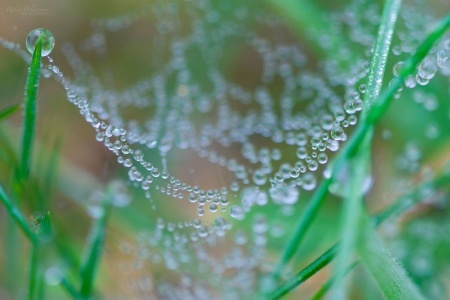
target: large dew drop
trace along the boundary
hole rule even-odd
[[[42,35],[42,45],[41,56],[48,56],[51,52],[53,49],[55,44],[55,40],[51,32],[48,30],[44,28],[39,28],[32,30],[28,35],[26,39],[26,46],[28,50],[33,55],[38,40],[41,35]]]

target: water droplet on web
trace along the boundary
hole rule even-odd
[[[302,188],[306,190],[313,190],[316,186],[317,183],[316,180],[315,176],[311,173],[306,173],[302,178]]]
[[[297,202],[299,197],[299,192],[297,188],[281,183],[270,188],[269,191],[270,196],[275,203],[282,204],[293,204]]]
[[[342,140],[343,136],[345,135],[343,130],[340,126],[335,126],[331,132],[331,135],[334,140],[339,141],[337,140]]]
[[[55,40],[52,34],[48,29],[42,28],[39,28],[32,30],[28,35],[26,39],[26,46],[28,51],[33,55],[38,40],[41,35],[42,37],[42,43],[41,56],[47,56],[51,53],[53,49],[55,44]]]
[[[414,75],[408,75],[405,79],[405,86],[409,88],[413,88],[416,86],[416,82],[417,83],[415,78]]]
[[[260,170],[256,170],[253,175],[253,179],[254,183],[258,185],[262,185],[266,183],[267,179],[266,175]]]
[[[212,203],[211,205],[210,203],[209,210],[212,212],[216,212],[218,208],[217,204]]]
[[[361,84],[359,87],[359,91],[362,93],[365,93],[366,91],[366,85],[365,84]]]
[[[244,219],[244,213],[242,208],[236,205],[232,205],[229,210],[230,216],[236,219],[240,220]]]
[[[393,68],[393,73],[395,77],[398,77],[400,73],[401,68],[404,64],[404,62],[402,61],[400,61],[396,63]]]
[[[122,181],[116,180],[110,184],[112,192],[111,193],[111,204],[117,207],[122,207],[126,206],[130,203],[132,199],[131,195],[130,195],[127,187]]]
[[[450,49],[441,49],[437,54],[437,65],[441,68],[450,68]]]
[[[418,77],[419,76],[425,80],[423,81],[427,80],[427,81],[433,78],[434,77],[437,70],[436,62],[434,60],[427,58],[419,65],[418,73]]]

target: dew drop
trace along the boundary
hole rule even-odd
[[[55,44],[55,40],[51,32],[48,30],[44,28],[39,28],[32,30],[28,35],[26,39],[26,46],[28,51],[33,55],[38,40],[41,35],[42,35],[42,43],[41,56],[47,56],[51,53],[53,49]]]
[[[240,207],[236,205],[232,205],[229,210],[230,216],[236,219],[240,220],[244,219],[244,213],[241,207]]]
[[[299,192],[297,188],[288,185],[282,184],[277,184],[269,189],[269,193],[272,199],[275,203],[282,204],[293,204],[297,202],[299,197]]]
[[[359,91],[362,93],[365,93],[366,91],[366,85],[365,84],[361,84],[359,87]]]
[[[339,126],[335,126],[331,132],[331,137],[335,140],[342,140],[344,133],[343,129]]]
[[[441,68],[449,68],[450,66],[450,49],[441,49],[437,54],[437,65]]]

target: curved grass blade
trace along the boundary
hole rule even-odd
[[[401,69],[399,75],[389,87],[382,92],[370,110],[365,120],[360,121],[352,136],[344,146],[342,150],[330,164],[331,171],[331,176],[322,181],[313,195],[302,215],[298,226],[293,236],[285,250],[278,266],[274,272],[275,278],[278,278],[287,263],[296,252],[305,234],[323,201],[328,193],[328,189],[340,168],[353,153],[363,140],[365,136],[372,126],[383,114],[386,110],[396,92],[406,77],[414,71],[416,66],[426,56],[433,45],[445,32],[450,25],[450,13],[436,23],[425,40],[419,47],[416,53],[407,60]]]
[[[29,173],[30,173],[32,149],[34,137],[37,111],[37,104],[36,100],[39,82],[41,59],[42,37],[41,35],[37,42],[32,58],[27,79],[25,91],[24,107],[21,140],[21,156],[19,176],[20,179],[28,179]]]
[[[19,104],[15,104],[7,107],[1,110],[0,111],[0,120],[7,117],[17,111],[23,105]]]
[[[103,199],[102,207],[103,209],[103,213],[101,217],[96,220],[89,235],[84,258],[82,261],[81,270],[81,286],[80,293],[82,297],[88,298],[92,295],[96,273],[99,266],[101,256],[106,233],[106,228],[107,218],[109,214],[110,206],[110,189],[107,189]]]

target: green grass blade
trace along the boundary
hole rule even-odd
[[[416,187],[414,190],[400,197],[391,205],[374,216],[372,218],[373,224],[377,226],[387,219],[401,214],[405,212],[421,199],[417,196],[423,188],[430,185],[434,186],[437,190],[443,187],[449,187],[450,181],[450,170],[437,176],[433,180],[424,182]],[[279,287],[272,295],[270,299],[277,299],[296,287],[316,273],[334,259],[338,251],[339,243],[337,243],[327,250],[310,264]]]
[[[346,291],[342,284],[343,279],[346,273],[346,267],[353,251],[358,233],[358,222],[361,212],[364,211],[363,204],[364,196],[362,188],[368,175],[368,171],[370,158],[370,150],[372,135],[366,135],[366,139],[363,143],[364,147],[360,148],[362,152],[359,153],[349,160],[349,169],[351,176],[350,182],[348,184],[348,190],[343,205],[343,209],[341,217],[342,227],[342,233],[341,244],[336,263],[334,273],[335,283],[332,292],[335,299],[346,299]]]
[[[425,299],[403,269],[387,251],[382,244],[373,228],[368,216],[364,215],[360,220],[359,225],[361,232],[356,247],[362,262],[375,280],[386,299],[395,300],[400,300],[405,299],[412,300]]]
[[[47,207],[52,194],[52,188],[54,184],[56,175],[58,170],[58,164],[60,156],[62,142],[62,138],[58,138],[55,142],[52,148],[54,150],[50,152],[50,157],[47,166],[46,170],[44,171],[43,194],[47,197],[41,197],[40,202],[41,207]]]
[[[39,243],[33,243],[31,247],[30,259],[29,268],[29,273],[28,294],[28,299],[31,300],[35,299],[34,294],[35,296],[38,282],[38,259],[39,247],[40,247]]]
[[[50,213],[51,212],[47,212],[44,217],[40,225],[39,231],[38,231],[37,235],[39,243],[36,245],[40,247],[38,254],[38,264],[37,262],[38,272],[37,294],[36,298],[40,300],[40,299],[44,299],[45,289],[46,284],[44,277],[44,269],[42,265],[42,261],[45,254],[44,251],[46,250],[44,244],[48,242],[53,238],[52,229],[52,221]]]
[[[371,106],[377,99],[380,93],[390,49],[395,26],[401,5],[402,0],[386,0],[384,4],[376,40],[374,52],[371,58],[369,74],[366,86],[366,91],[364,97],[364,108],[361,113],[361,118],[365,119]]]
[[[42,36],[38,40],[32,57],[25,89],[25,94],[23,120],[21,138],[21,151],[20,179],[27,179],[30,173],[32,149],[34,137],[37,112],[37,103],[36,101],[39,81],[41,60]]]
[[[308,279],[320,270],[330,262],[335,256],[337,252],[338,246],[340,245],[336,244],[307,266],[293,277],[285,282],[268,297],[270,299],[278,299],[283,296]]]
[[[37,234],[38,240],[41,242],[45,242],[49,241],[52,237],[52,222],[50,212],[47,212],[41,222],[39,230]]]
[[[364,209],[363,207],[364,191],[361,191],[366,179],[369,175],[371,167],[371,149],[373,133],[373,127],[368,130],[357,153],[349,159],[350,181],[344,202],[341,220],[342,224],[342,232],[341,245],[334,272],[335,283],[331,293],[335,293],[335,298],[346,298],[346,291],[342,284],[346,271],[346,267],[353,251],[358,234],[358,222],[360,214]],[[401,0],[386,0],[384,5],[380,23],[374,52],[371,59],[370,69],[364,101],[365,108],[362,113],[361,120],[365,120],[371,105],[378,97],[381,89],[393,34],[401,4]]]
[[[22,213],[16,205],[12,203],[8,196],[6,194],[2,186],[0,186],[0,199],[5,207],[7,212],[9,215],[21,229],[27,238],[32,242],[36,241],[36,237],[29,227],[26,219],[23,215]]]
[[[311,300],[317,300],[322,299],[323,295],[325,295],[325,294],[337,280],[336,278],[331,278],[325,282],[319,289],[310,299]],[[345,276],[353,270],[355,266],[359,263],[359,260],[357,260],[349,265],[345,270],[345,272],[344,276]]]
[[[274,272],[276,279],[284,268],[287,263],[296,252],[306,232],[313,220],[320,206],[328,193],[328,189],[340,168],[361,143],[372,126],[382,115],[385,112],[393,97],[404,80],[406,76],[414,72],[416,66],[427,54],[433,45],[445,32],[450,25],[450,13],[442,19],[434,26],[425,40],[421,45],[416,53],[405,62],[404,67],[400,70],[400,74],[388,88],[382,92],[370,110],[366,119],[360,122],[351,137],[344,146],[342,150],[330,164],[331,171],[331,176],[322,181],[313,195],[302,215],[299,223],[294,234],[282,256],[279,265]]]
[[[106,233],[106,228],[107,218],[109,214],[110,206],[110,190],[108,189],[105,193],[103,200],[103,213],[101,217],[96,220],[89,235],[84,258],[82,261],[81,270],[81,286],[80,293],[82,297],[89,298],[92,294],[95,276],[99,265]]]
[[[61,285],[68,294],[74,299],[83,299],[78,292],[74,286],[64,277],[63,279],[62,277]]]
[[[7,107],[1,110],[0,111],[0,120],[1,120],[7,117],[15,112],[19,110],[19,108],[23,105],[19,104],[15,104]]]

